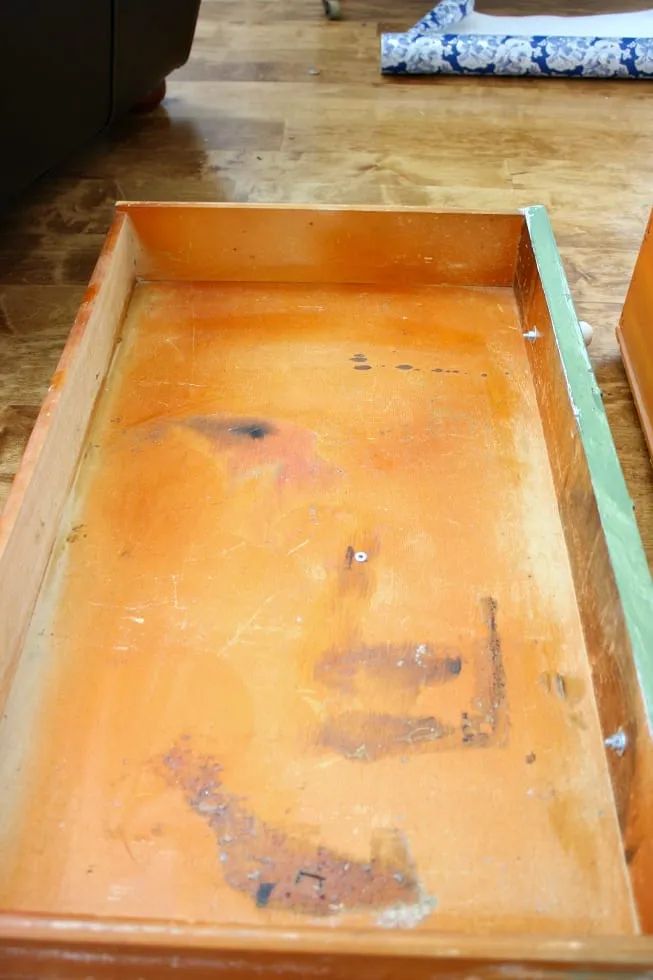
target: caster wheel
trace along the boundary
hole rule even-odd
[[[323,0],[324,11],[329,20],[339,20],[341,17],[341,11],[340,0]]]
[[[165,78],[158,85],[133,105],[131,111],[135,113],[147,113],[153,111],[158,107],[165,97],[167,88]]]

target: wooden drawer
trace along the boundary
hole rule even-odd
[[[505,966],[535,977],[602,968],[640,975],[653,958],[652,684],[653,587],[546,213],[482,214],[404,210],[122,203],[22,462],[3,519],[0,558],[1,722],[0,974],[13,977],[319,976],[357,977],[503,976]]]

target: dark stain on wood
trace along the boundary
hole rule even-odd
[[[393,754],[403,754],[410,748],[435,743],[455,735],[455,730],[432,716],[424,717],[415,717],[360,711],[348,711],[325,722],[321,731],[321,743],[347,758],[369,762]]]
[[[558,672],[545,672],[539,676],[539,682],[548,693],[557,697],[561,700],[573,705],[577,704],[583,697],[585,693],[585,684],[581,679],[570,675],[564,675]]]
[[[349,759],[372,761],[388,755],[417,751],[450,749],[464,747],[486,747],[505,737],[508,726],[506,683],[501,644],[497,623],[498,603],[493,597],[484,597],[481,603],[487,630],[483,654],[475,668],[475,693],[469,709],[461,712],[459,727],[448,724],[434,716],[399,715],[361,710],[345,711],[324,721],[320,733],[320,743]],[[463,668],[462,658],[457,651],[446,648],[434,648],[426,644],[387,645],[328,651],[319,661],[314,672],[315,678],[327,687],[336,688],[348,695],[357,694],[357,680],[375,677],[416,697],[423,687],[455,682]]]
[[[264,907],[268,904],[271,894],[276,886],[275,883],[267,882],[261,882],[257,889],[255,898],[257,907]]]
[[[462,671],[462,658],[456,650],[445,648],[439,649],[423,644],[388,644],[331,650],[322,657],[315,669],[315,678],[326,684],[350,692],[354,690],[356,679],[361,675],[378,677],[393,685],[411,689],[417,694],[421,687],[446,683],[456,678]],[[347,559],[351,565],[349,553]]]
[[[229,427],[229,432],[234,435],[257,440],[262,439],[271,434],[274,430],[265,422],[252,422]]]
[[[487,630],[486,645],[486,655],[483,666],[479,671],[477,700],[483,707],[473,712],[463,712],[461,718],[462,741],[464,745],[486,746],[500,735],[504,734],[508,724],[507,709],[506,680],[502,654],[502,647],[497,625],[498,603],[493,597],[485,597],[481,602]]]
[[[203,415],[188,418],[184,420],[183,424],[213,440],[220,441],[232,437],[237,441],[242,439],[261,440],[275,434],[276,430],[271,424],[264,420],[258,419],[248,419],[233,421],[217,416]]]

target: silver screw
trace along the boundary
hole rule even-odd
[[[359,551],[354,554],[354,558],[356,562],[360,563],[364,563],[368,561],[368,556],[366,552],[362,551]]]
[[[619,756],[623,756],[628,744],[628,738],[625,732],[621,729],[604,739],[604,743],[606,747],[612,750]]]

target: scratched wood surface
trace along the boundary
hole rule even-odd
[[[439,932],[629,935],[637,929],[571,575],[519,317],[512,290],[491,286],[141,283],[133,295],[112,375],[95,416],[77,486],[2,721],[0,906],[16,910],[240,924],[411,927]]]
[[[13,211],[0,219],[0,497],[6,493],[110,221],[114,199],[306,201],[408,204],[497,210],[544,202],[550,209],[579,312],[596,326],[593,359],[649,556],[653,557],[653,475],[613,335],[653,197],[653,136],[650,125],[651,83],[460,79],[381,80],[378,73],[377,33],[380,25],[401,28],[421,17],[431,0],[343,0],[345,21],[326,23],[318,0],[204,0],[190,62],[170,79],[168,100],[152,117],[128,117],[27,192]],[[478,0],[485,12],[539,12],[539,0]],[[587,13],[614,10],[614,0],[558,3],[559,12]],[[650,0],[628,0],[629,9],[650,7]]]

